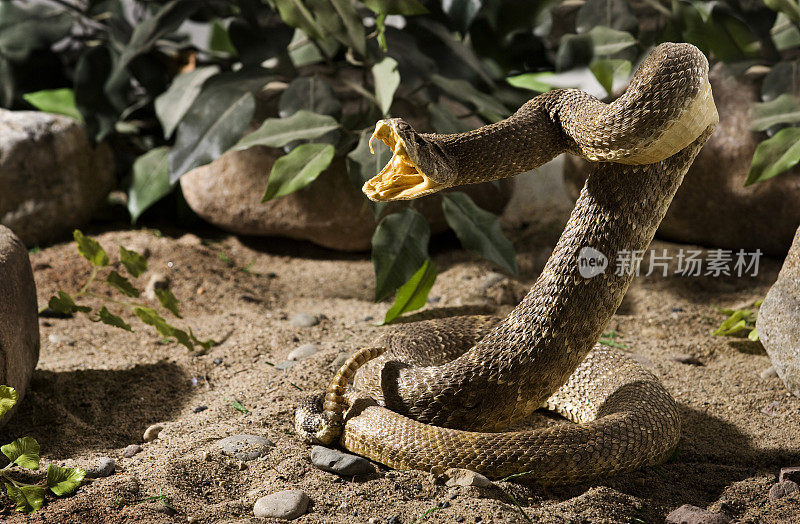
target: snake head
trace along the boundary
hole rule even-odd
[[[394,118],[378,121],[374,132],[370,140],[370,151],[374,153],[371,142],[376,138],[384,142],[392,151],[392,158],[379,174],[366,182],[362,189],[368,198],[374,201],[410,200],[436,192],[453,184],[447,183],[452,177],[453,170],[447,157],[440,147],[427,140],[402,119]]]
[[[342,414],[324,410],[324,395],[314,395],[301,400],[295,411],[295,431],[305,441],[312,444],[329,445],[336,441],[341,436],[344,426]]]

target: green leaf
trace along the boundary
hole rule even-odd
[[[479,114],[485,118],[495,122],[501,120],[510,114],[509,110],[500,102],[491,96],[478,90],[465,80],[447,78],[435,73],[431,78],[432,82],[439,87],[449,96],[458,100],[474,105]]]
[[[176,338],[178,342],[186,347],[190,350],[194,350],[194,345],[190,337],[186,332],[168,324],[164,318],[159,315],[156,311],[151,308],[143,307],[136,307],[133,312],[146,324],[153,326],[160,335],[167,337],[172,337]]]
[[[326,36],[326,32],[319,25],[312,14],[301,0],[274,0],[274,3],[278,10],[281,19],[287,24],[293,27],[299,28],[312,38],[316,39],[320,39]]]
[[[754,107],[754,116],[751,125],[751,129],[758,131],[764,131],[775,125],[788,124],[795,124],[800,122],[800,100],[795,96],[788,94],[782,94],[775,99],[769,102],[758,103]]]
[[[616,30],[631,32],[638,30],[639,23],[636,17],[631,10],[629,3],[623,0],[587,0],[585,4],[579,9],[575,21],[575,25],[577,33],[585,33],[589,31],[594,27],[599,25],[609,27]]]
[[[116,271],[112,270],[106,279],[107,283],[129,297],[139,297],[140,293],[126,278]]]
[[[122,263],[130,275],[135,278],[146,272],[148,268],[147,259],[142,255],[135,251],[129,250],[120,245],[120,258]]]
[[[30,437],[21,437],[9,444],[3,445],[0,450],[12,462],[20,466],[28,469],[35,470],[39,468],[39,459],[40,447],[37,441]]]
[[[316,20],[323,30],[340,42],[354,50],[362,56],[366,54],[366,42],[364,25],[353,4],[352,0],[309,0],[314,11]]]
[[[173,133],[194,102],[200,94],[204,83],[219,72],[219,66],[209,66],[198,68],[192,71],[176,76],[166,91],[157,97],[154,104],[156,115],[161,123],[165,139],[169,138]]]
[[[73,235],[79,253],[93,265],[97,267],[103,267],[109,265],[109,258],[99,242],[89,237],[87,237],[79,230],[75,228]]]
[[[286,119],[301,110],[305,110],[318,115],[328,115],[335,119],[341,118],[342,106],[333,89],[323,78],[313,74],[313,76],[303,76],[295,78],[283,92],[279,101],[279,116]]]
[[[764,4],[771,9],[783,13],[788,18],[795,23],[800,23],[800,4],[795,0],[764,0]]]
[[[375,301],[382,300],[393,292],[410,279],[428,258],[428,244],[430,236],[430,230],[427,222],[421,214],[409,208],[405,208],[384,218],[379,224],[372,238],[372,260],[376,277]]]
[[[526,73],[506,78],[506,81],[511,85],[518,88],[526,89],[542,93],[553,89],[553,86],[547,82],[547,79],[551,78],[556,75],[552,72],[544,71],[546,72],[534,73]]]
[[[289,153],[277,159],[272,168],[267,183],[267,187],[262,202],[290,194],[305,187],[314,181],[330,164],[334,156],[335,150],[332,145],[311,143],[298,146]]]
[[[592,42],[595,57],[610,56],[636,45],[636,39],[629,33],[602,26],[595,26],[588,34]]]
[[[754,342],[758,342],[760,339],[757,329],[752,329],[748,335],[748,339]]]
[[[0,420],[2,420],[6,413],[15,405],[18,400],[19,396],[17,392],[14,388],[0,384]]]
[[[163,307],[171,312],[175,316],[178,318],[182,318],[178,309],[179,301],[169,289],[163,288],[156,288],[155,293],[159,301]]]
[[[231,406],[238,411],[244,414],[249,414],[250,412],[240,401],[236,400],[235,401],[231,403]]]
[[[780,95],[788,93],[794,93],[796,90],[795,83],[800,76],[800,60],[793,61],[783,60],[772,66],[767,74],[763,79],[761,83],[761,97],[763,101],[768,102],[777,99]],[[800,45],[800,41],[796,44]]]
[[[80,306],[76,304],[71,296],[65,292],[61,291],[58,291],[57,295],[50,298],[48,303],[48,307],[57,313],[66,315],[70,315],[76,312],[82,312],[87,313],[91,311],[91,307],[85,306]]]
[[[449,192],[442,195],[442,204],[445,217],[448,224],[454,231],[465,248],[478,254],[502,267],[514,275],[518,275],[518,269],[515,250],[503,233],[497,216],[492,213],[478,207],[467,194],[460,192]]]
[[[402,285],[397,291],[394,303],[387,312],[384,319],[383,324],[388,324],[404,313],[416,310],[421,308],[425,305],[428,295],[437,275],[436,267],[430,260],[426,260],[420,269],[413,275],[409,281]]]
[[[758,144],[753,157],[745,186],[772,178],[794,167],[800,159],[800,128],[796,127],[782,129],[770,138]]]
[[[593,61],[590,65],[590,69],[594,76],[607,92],[610,97],[613,93],[613,84],[616,79],[627,78],[630,74],[632,66],[631,62],[627,60],[617,59],[600,59]]]
[[[68,35],[72,24],[72,17],[65,11],[46,4],[20,4],[5,0],[0,3],[0,56],[15,62],[25,61],[34,50],[48,48],[57,41]]]
[[[128,192],[128,201],[127,205],[131,218],[132,223],[136,222],[143,212],[172,191],[174,186],[170,183],[169,170],[169,157],[170,149],[167,145],[151,150],[140,156],[134,161],[132,169],[132,180]]]
[[[75,67],[73,82],[76,104],[78,109],[84,117],[89,134],[98,142],[103,140],[114,131],[120,112],[111,103],[103,88],[104,83],[110,73],[113,64],[110,50],[107,46],[88,47],[79,57]]]
[[[443,104],[437,103],[430,103],[427,107],[428,113],[430,117],[431,124],[436,131],[441,134],[449,134],[465,132],[471,130],[472,128],[457,118],[448,107]]]
[[[231,149],[236,150],[243,150],[253,146],[260,145],[277,148],[282,147],[296,140],[305,140],[318,137],[338,128],[338,124],[335,119],[327,115],[320,115],[303,109],[286,118],[272,118],[265,120],[258,129],[241,138]]]
[[[72,493],[80,486],[86,475],[86,471],[81,468],[74,468],[60,467],[51,463],[47,469],[47,486],[52,492],[58,496],[62,496]]]
[[[211,27],[211,33],[209,39],[209,49],[215,52],[217,52],[236,56],[237,51],[231,40],[229,33],[221,21],[217,19],[212,22]]]
[[[442,0],[442,9],[448,17],[455,25],[457,29],[463,33],[466,33],[482,6],[483,0]]]
[[[373,143],[376,146],[374,155],[370,150],[370,140],[371,134],[367,132],[362,134],[356,147],[347,155],[347,165],[348,175],[352,184],[360,191],[364,183],[379,173],[392,157],[392,152],[384,143],[379,140]],[[386,207],[387,202],[375,202],[365,199],[372,208],[376,219],[382,214]]]
[[[33,485],[23,485],[17,487],[10,483],[4,482],[7,494],[14,502],[16,511],[26,513],[31,513],[42,508],[44,503],[45,490],[41,487]]]
[[[83,118],[76,106],[74,93],[72,89],[62,88],[63,89],[45,90],[24,94],[23,97],[26,101],[41,111],[68,116],[78,121],[82,122]]]
[[[129,324],[128,324],[120,317],[111,313],[106,307],[107,306],[102,306],[99,312],[99,317],[96,319],[107,325],[114,327],[120,328],[133,333],[133,330]]]
[[[402,15],[414,15],[427,14],[429,11],[417,0],[363,0],[364,5],[377,14]]]
[[[400,75],[397,69],[398,63],[393,58],[387,57],[380,62],[376,64],[372,67],[372,73],[375,84],[375,95],[382,113],[384,115],[388,114],[395,92],[399,86],[400,82]]]

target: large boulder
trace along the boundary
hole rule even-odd
[[[347,174],[344,159],[337,157],[328,169],[307,187],[289,195],[262,203],[261,198],[265,191],[269,172],[275,160],[284,153],[280,150],[257,146],[244,151],[226,153],[210,164],[194,169],[181,178],[181,187],[187,202],[194,211],[207,221],[223,229],[237,234],[263,236],[278,236],[311,241],[324,247],[345,251],[360,251],[369,249],[377,223],[372,210],[363,194],[351,184]],[[512,184],[504,180],[501,184],[481,184],[460,188],[472,197],[478,206],[496,213],[500,213],[510,196]],[[432,195],[415,201],[414,207],[429,219],[433,232],[444,231],[447,227],[441,208],[441,195]],[[386,213],[409,204],[404,203],[390,203]]]
[[[83,125],[71,118],[41,112],[0,110],[0,223],[12,229],[27,246],[50,242],[86,222],[105,198],[114,185],[113,157],[110,148],[105,145],[95,147],[90,143]]]
[[[27,250],[17,236],[7,228],[0,224],[0,384],[15,388],[22,400],[39,357],[39,330],[37,312],[37,302],[35,286]],[[11,415],[7,415],[0,423],[9,419]]]
[[[793,243],[777,279],[769,291],[760,308],[757,319],[757,328],[760,339],[766,350],[778,375],[787,387],[795,396],[800,397],[800,228],[795,235]]]
[[[752,250],[759,249],[769,255],[784,256],[800,223],[800,168],[796,168],[775,178],[746,187],[744,185],[755,148],[767,135],[750,131],[753,105],[758,101],[758,89],[751,83],[733,76],[723,64],[715,64],[710,73],[710,80],[721,121],[712,136],[700,152],[687,174],[658,230],[657,236],[666,240],[720,248]],[[570,156],[565,163],[565,181],[575,198],[591,167],[589,163]]]

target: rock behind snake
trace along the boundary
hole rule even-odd
[[[403,326],[373,347],[362,350],[342,368],[329,389],[323,409],[329,418],[347,408],[340,442],[345,448],[395,468],[437,469],[462,466],[495,478],[523,472],[542,483],[574,482],[662,461],[674,449],[680,434],[680,421],[674,401],[655,376],[620,351],[595,346],[633,279],[633,271],[617,271],[613,266],[618,254],[642,252],[649,246],[656,229],[691,162],[713,130],[717,117],[707,80],[708,62],[696,48],[687,44],[662,44],[642,63],[624,96],[608,106],[577,90],[557,90],[536,97],[504,121],[466,133],[451,135],[418,134],[400,119],[379,122],[375,133],[395,150],[391,164],[364,187],[369,197],[381,200],[416,197],[446,187],[515,175],[544,163],[563,151],[600,161],[584,187],[564,231],[542,273],[521,303],[505,318],[499,321],[478,317],[436,320]],[[501,432],[544,406],[575,422],[537,430]],[[607,270],[588,279],[579,272],[580,253],[587,247],[600,252],[611,262]],[[320,401],[302,405],[297,412],[297,430],[308,435],[307,412],[320,409]],[[353,392],[344,396],[345,383],[359,366]]]

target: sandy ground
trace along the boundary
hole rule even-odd
[[[434,484],[428,473],[391,471],[383,467],[366,478],[345,479],[319,470],[310,463],[310,448],[295,437],[291,418],[297,399],[322,389],[333,373],[332,361],[374,339],[384,328],[372,325],[389,306],[371,301],[374,278],[368,255],[335,253],[304,243],[273,239],[240,239],[209,230],[195,235],[159,235],[150,230],[91,231],[112,254],[118,244],[149,253],[150,272],[137,279],[141,289],[155,271],[169,276],[185,318],[174,323],[193,327],[199,336],[225,340],[206,354],[191,353],[175,343],[167,343],[130,314],[124,315],[137,332],[112,329],[81,316],[70,319],[40,319],[42,355],[29,392],[15,418],[0,431],[3,443],[26,434],[39,440],[44,462],[91,466],[103,455],[117,459],[117,473],[86,484],[74,496],[48,500],[46,508],[27,518],[16,514],[3,497],[0,516],[10,522],[262,522],[252,516],[252,504],[261,496],[291,487],[304,490],[313,502],[298,522],[309,523],[384,521],[397,515],[400,522],[525,522],[510,493],[534,522],[662,522],[668,511],[687,503],[723,512],[742,522],[797,522],[800,518],[800,496],[769,501],[767,493],[781,466],[800,465],[800,400],[791,396],[778,378],[759,377],[771,364],[760,345],[743,340],[708,335],[723,318],[714,306],[743,306],[763,297],[776,277],[781,261],[764,259],[757,278],[638,277],[610,326],[620,334],[618,340],[648,363],[679,402],[684,430],[677,452],[666,464],[587,484],[556,489],[503,482],[499,489],[451,488]],[[440,271],[429,306],[455,314],[477,311],[504,315],[537,277],[561,229],[557,222],[525,225],[509,233],[518,249],[522,277],[483,288],[493,266],[462,250],[452,236],[434,237],[431,253]],[[60,244],[31,255],[41,305],[57,290],[77,291],[90,271],[71,244]],[[238,433],[263,435],[276,444],[265,457],[243,464],[216,451],[216,440]],[[320,345],[319,353],[282,371],[272,366],[285,360],[290,351],[307,342]],[[307,328],[294,327],[288,319],[300,311],[322,316],[320,324]],[[142,443],[145,428],[159,422],[166,428],[155,442]],[[179,513],[170,516],[159,501],[134,502],[160,494],[168,496]],[[137,442],[145,449],[131,458],[122,458],[122,449]],[[657,241],[653,247],[674,253],[682,246]],[[237,400],[250,411],[244,415],[230,405]],[[671,359],[680,355],[694,357],[692,365]],[[445,500],[450,507],[433,510]]]

